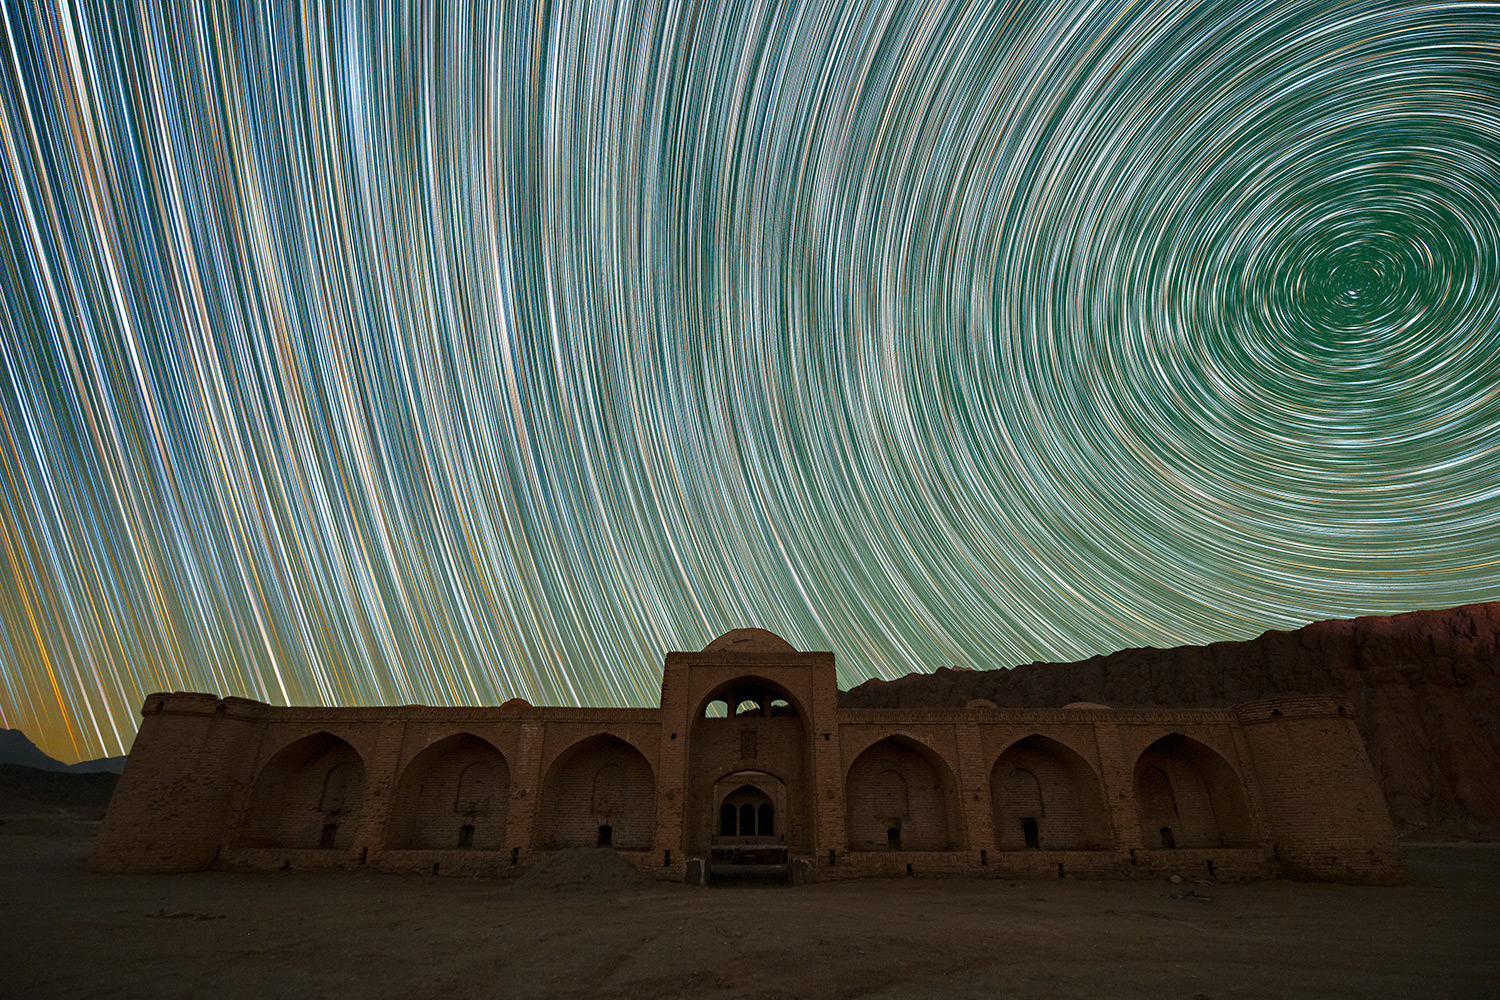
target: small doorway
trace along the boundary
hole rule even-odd
[[[1024,844],[1027,849],[1039,849],[1039,825],[1036,817],[1026,817],[1021,820],[1023,832]]]
[[[608,824],[598,826],[597,847],[601,848],[612,847],[612,826]]]

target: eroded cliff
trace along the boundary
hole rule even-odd
[[[1082,700],[1120,706],[1225,704],[1282,694],[1334,693],[1350,703],[1398,832],[1500,840],[1500,601],[1445,609],[1314,623],[1294,631],[1270,631],[1252,640],[1168,649],[1131,649],[1072,663],[1036,663],[995,671],[939,670],[931,675],[914,674],[888,682],[872,680],[840,695],[841,707],[962,706],[972,699],[987,699],[1000,706],[1055,707]]]

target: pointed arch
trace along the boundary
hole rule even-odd
[[[1254,840],[1244,787],[1233,767],[1213,749],[1180,733],[1171,733],[1155,741],[1142,752],[1133,768],[1133,783],[1143,842],[1147,847],[1232,847],[1253,846]]]
[[[437,740],[417,754],[405,768],[397,784],[387,827],[386,846],[393,849],[438,850],[462,847],[480,850],[497,850],[503,848],[510,790],[510,774],[507,761],[495,746],[472,733],[462,732]]]
[[[619,850],[650,850],[655,826],[655,779],[651,765],[636,747],[612,734],[602,733],[577,741],[554,760],[543,779],[533,845],[542,850],[599,845],[602,841]]]
[[[989,775],[997,850],[1037,848],[1051,850],[1108,849],[1113,840],[1099,775],[1085,758],[1065,744],[1037,733],[1012,743],[996,760]]]
[[[847,832],[850,850],[878,850],[937,851],[953,849],[959,824],[956,785],[951,769],[936,751],[914,739],[898,734],[880,739],[862,751],[851,764],[845,782]]]
[[[297,739],[276,753],[261,770],[254,783],[242,843],[247,847],[324,848],[344,849],[352,846],[356,823],[363,804],[366,768],[358,752],[346,741],[328,732],[319,732]]]

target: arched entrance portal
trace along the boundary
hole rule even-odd
[[[722,776],[714,784],[710,801],[717,803],[716,822],[711,839],[710,880],[718,884],[730,881],[785,881],[789,874],[789,854],[785,833],[785,819],[788,800],[787,786],[779,777],[763,771],[741,770]]]

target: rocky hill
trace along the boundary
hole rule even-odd
[[[112,773],[117,775],[123,771],[126,756],[107,757],[71,764],[66,764],[51,757],[38,748],[21,730],[9,729],[0,729],[0,764],[22,766],[44,771],[82,773]]]
[[[972,699],[987,699],[1003,707],[1055,707],[1082,700],[1117,705],[1222,705],[1280,694],[1333,693],[1350,704],[1399,833],[1500,840],[1500,601],[1446,609],[1318,622],[1293,631],[1270,631],[1253,640],[1166,649],[1131,649],[1072,663],[1038,663],[992,671],[941,670],[929,675],[914,674],[888,682],[872,680],[840,695],[841,707],[962,706]]]

